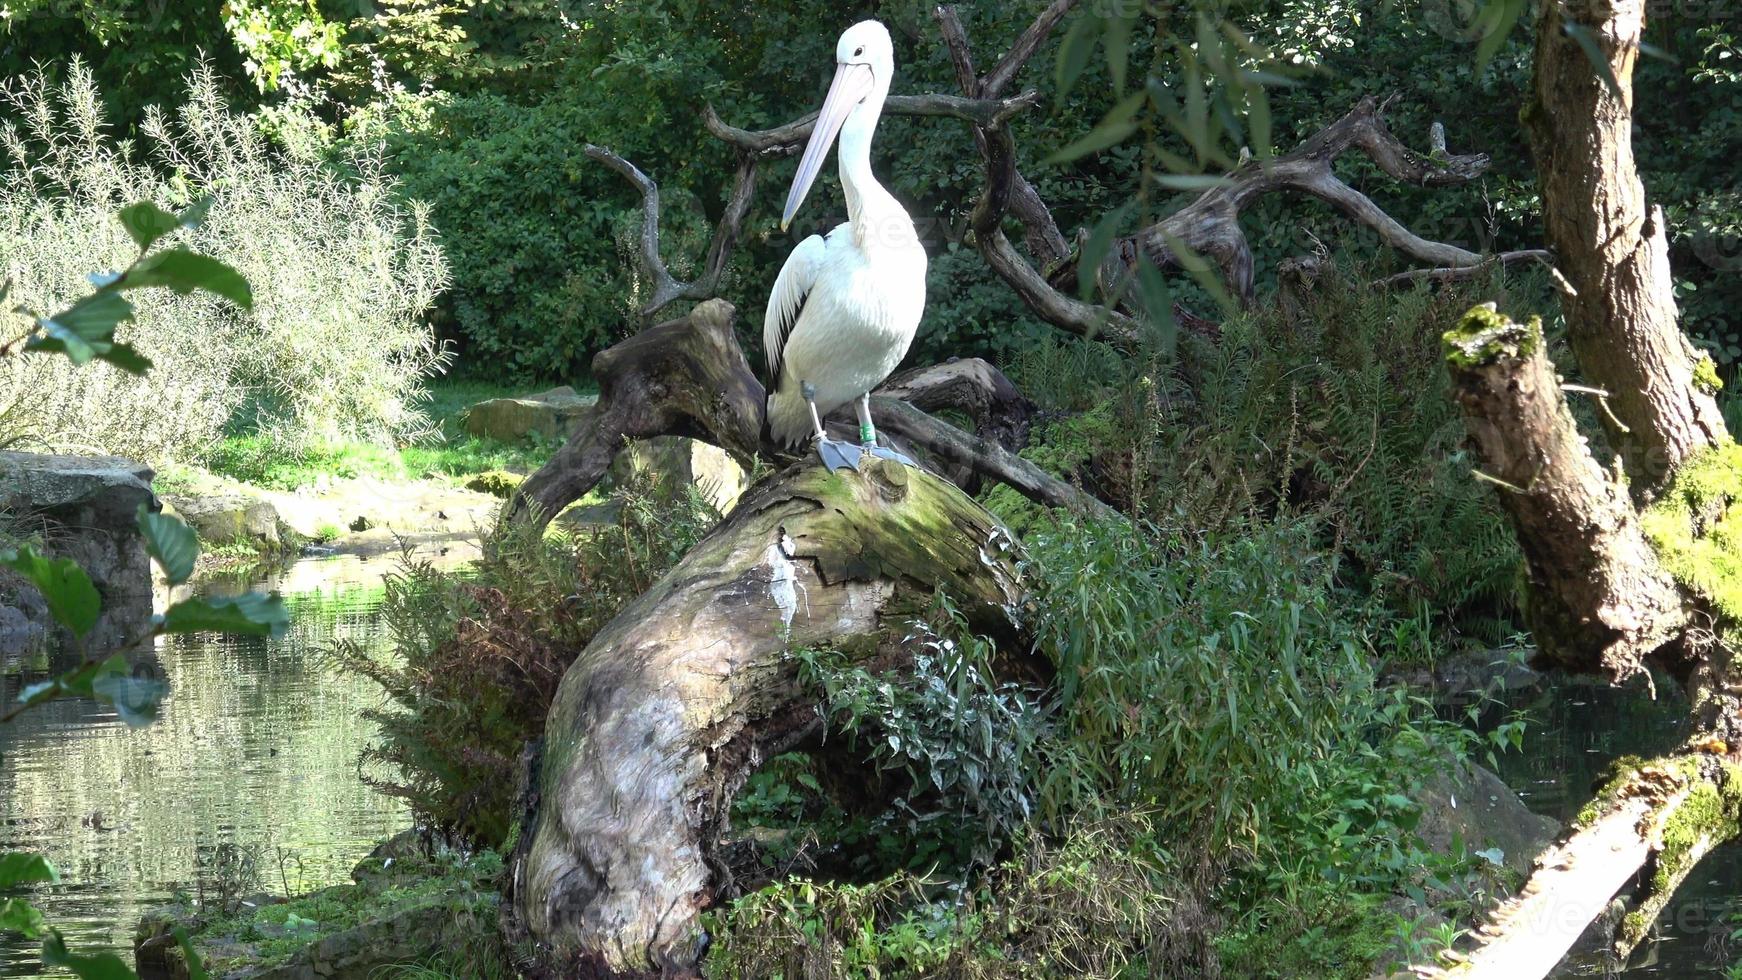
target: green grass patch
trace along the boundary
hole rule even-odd
[[[422,441],[394,448],[356,442],[314,444],[293,456],[267,437],[248,431],[232,432],[209,450],[204,461],[211,472],[246,484],[288,492],[328,479],[357,479],[402,480],[435,477],[456,478],[497,471],[524,475],[540,466],[557,446],[549,440],[530,439],[512,443],[477,438],[465,432],[459,419],[466,408],[482,400],[528,393],[522,390],[474,381],[457,381],[432,385],[426,409],[435,425],[434,431]],[[173,470],[159,481],[159,487],[170,491],[191,478]]]

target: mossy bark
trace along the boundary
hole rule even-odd
[[[1541,179],[1545,224],[1560,274],[1568,339],[1618,459],[1612,476],[1596,463],[1567,408],[1562,383],[1542,351],[1540,327],[1510,323],[1491,308],[1476,310],[1447,336],[1447,361],[1478,460],[1478,473],[1495,484],[1529,565],[1528,617],[1543,655],[1560,666],[1621,681],[1657,664],[1684,683],[1692,697],[1695,738],[1678,753],[1623,772],[1539,860],[1523,891],[1493,914],[1457,975],[1514,978],[1543,976],[1615,900],[1625,907],[1613,948],[1623,958],[1641,941],[1689,871],[1711,848],[1738,835],[1742,678],[1733,654],[1742,625],[1742,537],[1733,528],[1742,518],[1742,463],[1712,396],[1719,385],[1709,360],[1695,355],[1678,328],[1662,211],[1647,204],[1632,156],[1632,72],[1642,44],[1644,0],[1570,0],[1546,6],[1538,23],[1534,99],[1524,113]]]
[[[1563,667],[1623,680],[1643,670],[1646,659],[1679,635],[1687,620],[1683,594],[1655,557],[1624,489],[1609,479],[1590,454],[1570,412],[1559,379],[1544,350],[1540,323],[1515,324],[1489,307],[1478,307],[1445,336],[1446,358],[1481,475],[1497,485],[1499,501],[1510,517],[1528,565],[1528,615],[1542,655]]]
[[[688,974],[705,950],[697,919],[722,883],[714,853],[734,791],[761,760],[781,751],[817,723],[816,703],[797,686],[793,648],[848,644],[856,647],[925,605],[938,588],[952,595],[981,627],[1014,636],[1021,596],[1012,538],[999,522],[947,481],[879,459],[859,474],[800,463],[752,488],[729,517],[662,580],[602,630],[565,675],[547,722],[543,755],[514,871],[514,907],[526,931],[562,975]]]

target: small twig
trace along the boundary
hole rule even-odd
[[[1526,488],[1520,487],[1501,478],[1492,475],[1478,469],[1472,468],[1471,472],[1474,477],[1480,480],[1485,481],[1512,492],[1523,495],[1529,492]]]
[[[1565,392],[1589,395],[1595,398],[1605,415],[1620,433],[1626,434],[1630,432],[1629,428],[1618,419],[1612,411],[1608,400],[1612,395],[1604,389],[1584,385],[1562,382],[1561,387]]]

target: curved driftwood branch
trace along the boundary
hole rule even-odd
[[[1253,298],[1252,258],[1239,224],[1241,213],[1264,194],[1297,192],[1323,200],[1352,221],[1374,230],[1386,244],[1413,259],[1447,269],[1479,266],[1493,257],[1420,237],[1388,214],[1372,200],[1334,175],[1333,163],[1351,150],[1363,153],[1387,175],[1399,181],[1431,187],[1458,186],[1483,175],[1491,162],[1486,154],[1420,154],[1401,144],[1382,117],[1388,104],[1369,96],[1361,100],[1351,111],[1283,156],[1242,165],[1180,210],[1134,234],[1115,241],[1111,251],[1127,266],[1144,259],[1160,268],[1176,268],[1194,255],[1212,258],[1235,295],[1248,304]],[[1075,259],[1068,259],[1047,270],[1049,281],[1055,284],[1075,279]]]
[[[894,95],[888,97],[883,111],[896,115],[939,116],[960,119],[983,128],[1000,128],[1016,115],[1040,103],[1040,94],[1031,90],[1013,97],[997,99],[979,99],[946,94]],[[743,151],[761,155],[777,155],[790,153],[802,147],[814,127],[818,113],[814,111],[783,125],[763,130],[747,130],[732,126],[721,120],[710,104],[704,107],[704,126],[717,138]]]
[[[1553,254],[1545,250],[1519,250],[1489,255],[1475,265],[1410,270],[1375,280],[1372,285],[1379,288],[1410,285],[1424,281],[1443,283],[1467,281],[1486,275],[1496,267],[1531,262],[1552,265]]]
[[[560,449],[516,490],[504,519],[545,523],[597,485],[627,441],[676,434],[719,445],[747,466],[758,456],[774,460],[782,450],[763,441],[766,392],[744,357],[733,329],[734,309],[717,298],[699,304],[687,316],[654,326],[596,355],[591,368],[600,390],[598,401]],[[977,434],[969,434],[934,418],[900,432],[908,447],[921,449],[960,469],[949,477],[967,485],[970,476],[1005,481],[1038,503],[1104,513],[1106,506],[1013,455],[1023,445],[1033,407],[997,369],[977,358],[907,373],[895,380],[895,399],[907,394],[932,407],[961,409],[975,419]]]
[[[1011,536],[994,518],[945,480],[880,459],[858,473],[799,464],[761,483],[664,578],[601,631],[566,672],[548,717],[536,795],[513,865],[512,909],[557,976],[693,975],[706,945],[697,917],[727,882],[716,855],[735,791],[762,760],[783,751],[817,724],[815,694],[799,688],[793,648],[834,646],[866,658],[899,643],[910,621],[939,588],[951,596],[977,629],[1015,639],[1022,594]]]
[[[714,296],[733,248],[741,236],[742,223],[753,197],[757,176],[757,164],[753,154],[741,153],[732,192],[710,244],[701,275],[691,282],[680,282],[673,277],[662,257],[660,246],[660,202],[658,184],[633,164],[607,148],[588,143],[583,150],[587,156],[608,166],[623,176],[639,190],[643,203],[643,220],[639,243],[639,264],[652,285],[652,294],[638,311],[645,320],[678,300],[704,300]]]

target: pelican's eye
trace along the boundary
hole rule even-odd
[[[862,46],[854,50],[854,57],[858,57],[863,55],[864,49]]]

